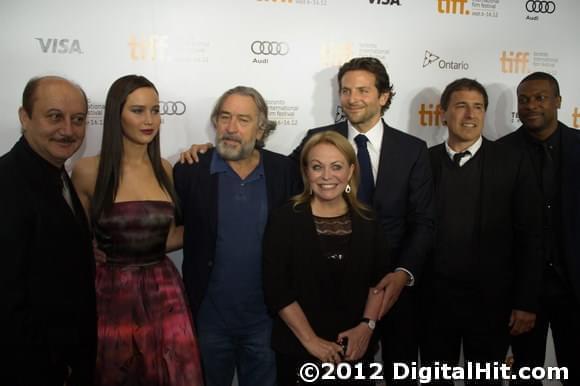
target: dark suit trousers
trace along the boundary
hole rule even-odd
[[[411,365],[411,362],[417,362],[418,358],[418,328],[417,289],[414,287],[405,287],[396,303],[379,324],[381,336],[381,345],[384,374],[384,378],[388,385],[416,385],[417,381],[401,380],[393,381],[393,364],[397,362],[401,362]]]
[[[421,289],[421,326],[420,347],[421,365],[427,366],[435,362],[446,363],[450,366],[458,366],[461,347],[463,343],[464,360],[474,362],[504,362],[509,344],[509,331],[508,327],[509,317],[507,313],[498,314],[490,319],[489,314],[494,312],[485,308],[474,291],[457,288],[426,287]],[[464,383],[469,384],[501,385],[501,381],[490,381],[478,380]],[[433,381],[432,385],[453,385],[453,382]]]
[[[569,379],[563,385],[578,385],[580,381],[580,306],[569,289],[563,288],[555,273],[549,268],[546,274],[545,286],[542,296],[540,311],[537,316],[535,327],[531,332],[512,338],[512,349],[514,357],[514,368],[518,369],[525,366],[532,367],[543,367],[545,362],[546,345],[548,328],[551,327],[558,366],[566,366],[569,371]],[[541,385],[542,381],[510,382],[511,385]]]

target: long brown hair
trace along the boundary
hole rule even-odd
[[[123,155],[123,135],[121,119],[121,114],[128,95],[137,89],[145,87],[154,89],[157,94],[156,86],[145,77],[136,75],[127,75],[116,80],[110,88],[106,98],[102,141],[98,173],[94,195],[93,194],[91,217],[93,222],[97,222],[102,212],[111,208],[118,190],[121,175],[121,162]],[[147,147],[147,152],[151,162],[155,176],[161,188],[168,192],[176,208],[176,212],[179,213],[177,205],[177,196],[170,178],[166,173],[162,165],[159,136],[159,131]]]
[[[356,155],[353,147],[344,136],[334,131],[329,130],[318,133],[310,137],[304,145],[301,152],[300,159],[300,167],[304,188],[303,192],[291,198],[294,208],[300,204],[309,203],[311,200],[311,187],[306,172],[308,165],[308,157],[311,150],[316,146],[320,144],[328,144],[334,146],[345,158],[349,166],[354,165],[354,170],[351,178],[349,182],[351,189],[350,193],[343,192],[343,196],[351,208],[363,218],[370,218],[370,209],[364,204],[357,199],[357,195],[359,182],[359,167]]]

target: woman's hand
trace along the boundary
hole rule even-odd
[[[373,331],[364,323],[360,323],[355,327],[340,333],[337,339],[339,343],[345,336],[348,340],[347,350],[344,359],[348,361],[356,361],[363,357],[367,350]]]
[[[325,340],[316,336],[315,336],[307,341],[301,342],[306,349],[310,354],[318,359],[322,362],[328,362],[337,363],[341,362],[342,347],[339,344]]]

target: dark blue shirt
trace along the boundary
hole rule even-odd
[[[201,305],[199,317],[205,320],[209,320],[224,328],[243,328],[270,321],[264,301],[262,285],[262,238],[268,215],[267,194],[262,154],[258,165],[245,179],[241,179],[238,175],[216,151],[213,155],[210,166],[210,174],[218,174],[218,214],[215,261],[212,270],[206,295]]]

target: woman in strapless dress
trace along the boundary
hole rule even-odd
[[[172,181],[171,164],[160,157],[159,130],[161,123],[158,92],[153,84],[143,76],[127,75],[115,81],[109,91],[106,99],[102,145],[100,155],[79,160],[73,170],[72,180],[91,222],[97,248],[107,256],[96,266],[96,278],[98,325],[98,346],[95,385],[100,386],[138,385],[143,386],[192,386],[203,385],[198,348],[191,315],[179,273],[165,252],[181,248],[183,228],[175,226],[175,217],[179,212]]]

